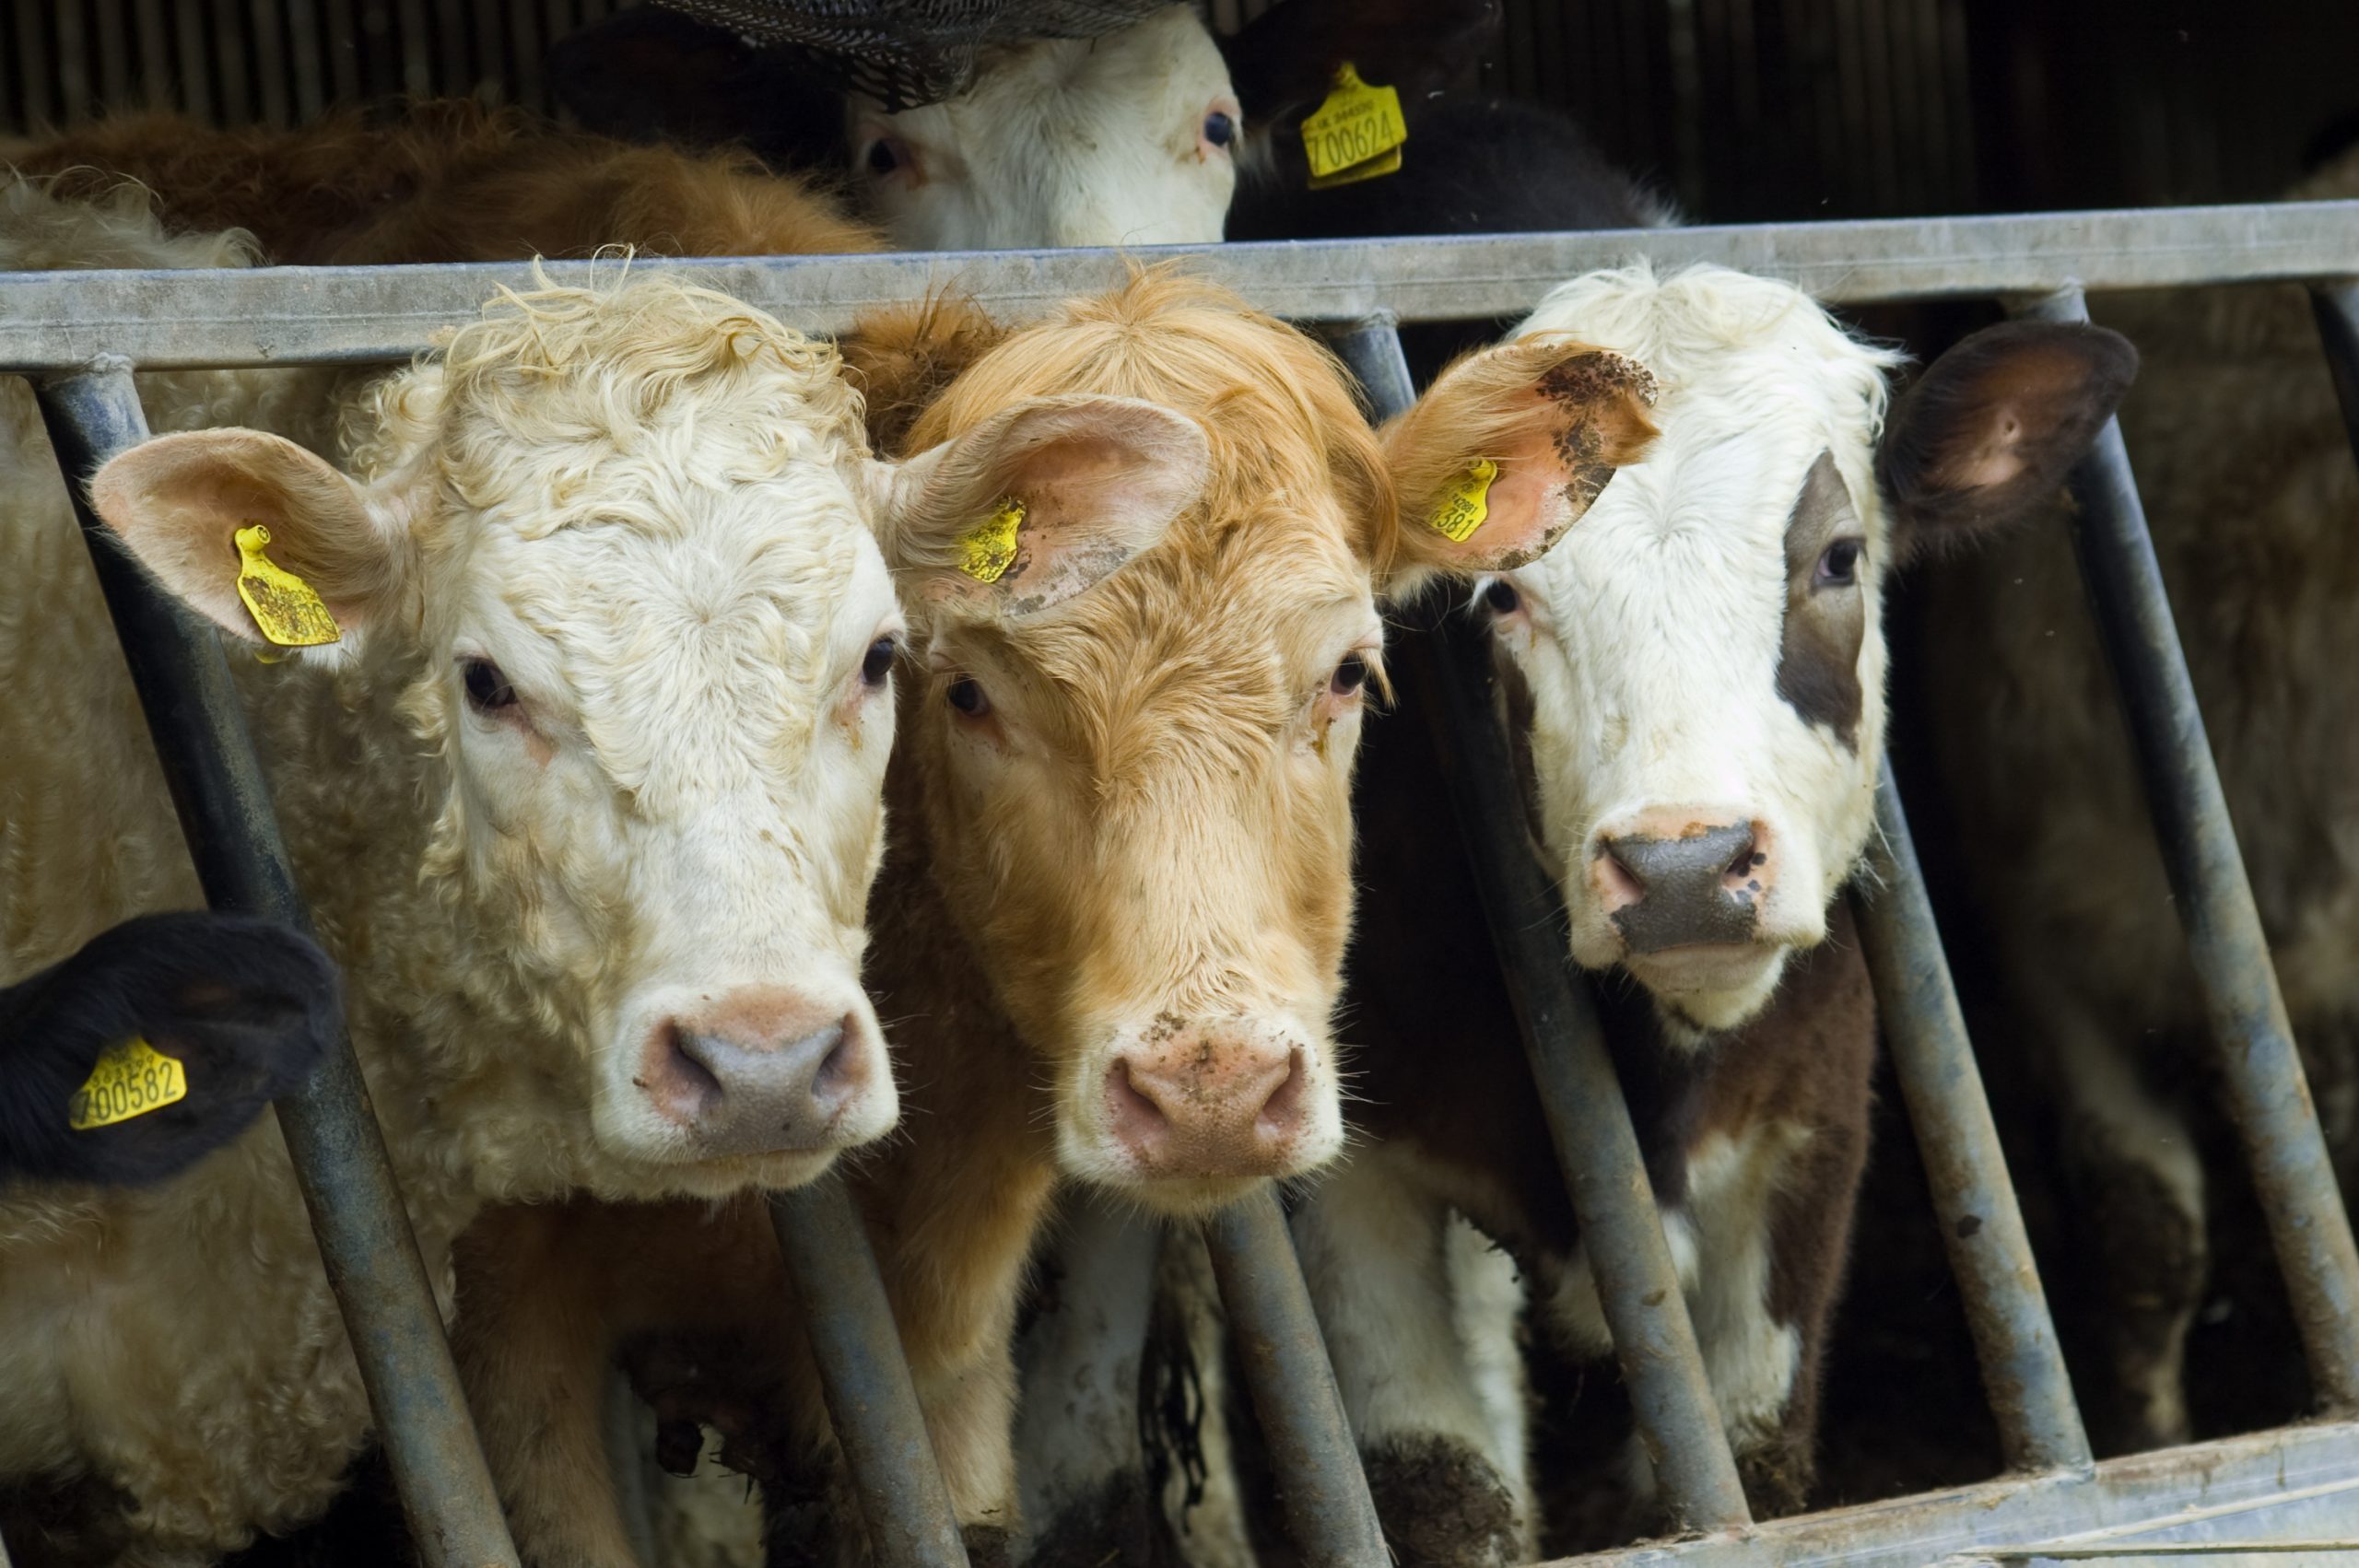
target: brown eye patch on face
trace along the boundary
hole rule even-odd
[[[1865,597],[1857,575],[1866,569],[1863,529],[1830,452],[1823,451],[1811,466],[1789,519],[1784,542],[1788,586],[1775,690],[1806,722],[1827,725],[1846,746],[1855,750],[1863,698],[1857,661],[1865,630]],[[1862,546],[1857,550],[1829,549],[1848,543]],[[1847,555],[1853,557],[1849,572],[1843,571]]]

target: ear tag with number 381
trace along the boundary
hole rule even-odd
[[[1487,493],[1499,470],[1496,462],[1487,458],[1480,459],[1447,491],[1428,523],[1453,544],[1462,544],[1487,521]]]

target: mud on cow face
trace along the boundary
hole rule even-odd
[[[1572,955],[1589,968],[1622,965],[1660,1000],[1699,1027],[1731,1028],[1766,1003],[1790,954],[1824,939],[1826,909],[1865,848],[1883,742],[1886,650],[1879,613],[1885,571],[1936,536],[2008,521],[2048,500],[2128,386],[2136,357],[2118,335],[2089,327],[2015,323],[1973,335],[1928,369],[1885,426],[1886,372],[1897,357],[1857,342],[1790,285],[1701,267],[1659,280],[1644,268],[1577,279],[1554,291],[1517,334],[1564,333],[1632,357],[1654,372],[1656,443],[1553,543],[1535,535],[1527,493],[1558,484],[1559,453],[1497,451],[1450,437],[1494,349],[1449,374],[1391,434],[1391,445],[1497,458],[1489,520],[1468,538],[1453,564],[1493,627],[1515,721],[1528,740],[1542,835],[1570,914]]]
[[[960,487],[995,484],[995,445],[1022,439],[1043,411],[1027,405],[971,440],[895,465],[872,461],[835,354],[718,294],[643,279],[606,292],[552,288],[494,306],[434,361],[382,383],[352,478],[278,438],[237,429],[164,437],[115,459],[93,486],[100,511],[170,590],[240,638],[259,640],[236,589],[238,528],[265,523],[268,556],[316,588],[348,639],[316,653],[385,697],[440,764],[423,872],[452,890],[452,939],[468,948],[470,1033],[487,1034],[486,1071],[531,1078],[570,1184],[620,1197],[797,1184],[894,1124],[898,1105],[878,1024],[860,985],[866,894],[879,859],[895,663],[905,635],[891,568],[927,581],[948,546],[926,521],[986,504]],[[1089,407],[1059,406],[1055,419],[1086,423]]]

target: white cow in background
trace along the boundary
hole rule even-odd
[[[548,71],[558,96],[586,127],[610,135],[689,145],[744,144],[776,166],[841,175],[898,248],[928,251],[1218,242],[1234,191],[1244,119],[1219,47],[1192,6],[1174,4],[1103,38],[1036,40],[985,52],[970,86],[942,102],[895,111],[864,94],[830,95],[784,57],[658,6],[635,8],[564,41],[552,52]]]

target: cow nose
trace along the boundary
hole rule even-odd
[[[1774,884],[1774,869],[1758,826],[1750,823],[1708,823],[1690,820],[1661,835],[1637,831],[1600,839],[1592,876],[1608,914],[1632,953],[1643,954],[1685,945],[1747,942],[1754,938],[1761,908]]]
[[[1108,1123],[1114,1139],[1143,1176],[1195,1178],[1268,1176],[1287,1173],[1298,1163],[1312,1119],[1308,1065],[1303,1047],[1284,1040],[1252,1039],[1241,1032],[1182,1030],[1158,1042],[1140,1044],[1117,1054],[1106,1076],[1104,1094]]]
[[[651,1033],[635,1082],[665,1117],[685,1129],[699,1155],[712,1156],[830,1148],[846,1141],[842,1129],[872,1086],[880,1048],[861,1016],[829,1012],[780,993],[762,990],[722,998],[717,1006],[665,1019]]]

